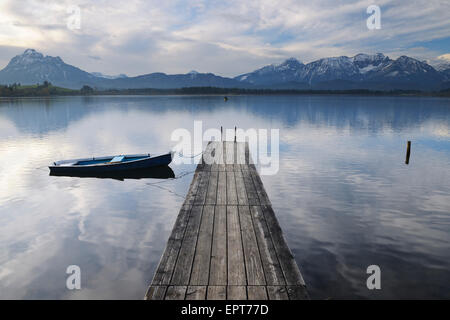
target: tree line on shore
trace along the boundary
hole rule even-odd
[[[31,85],[22,85],[19,83],[15,83],[8,85],[0,85],[0,97],[27,97],[40,96],[38,97],[53,96],[84,95],[203,95],[260,95],[283,94],[297,95],[304,94],[343,94],[366,95],[406,95],[429,96],[450,96],[450,89],[443,90],[438,92],[424,92],[416,90],[404,90],[376,91],[364,89],[344,90],[308,90],[286,89],[252,89],[230,88],[208,87],[191,87],[172,89],[157,89],[153,88],[133,89],[95,89],[87,85],[78,90],[70,89],[54,86],[49,81],[45,81],[41,84]]]

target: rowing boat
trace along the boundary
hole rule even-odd
[[[68,174],[85,173],[94,174],[99,173],[120,172],[124,171],[146,169],[161,166],[166,166],[172,162],[174,152],[168,152],[170,153],[155,156],[148,154],[121,155],[76,159],[56,161],[49,168],[51,174]]]

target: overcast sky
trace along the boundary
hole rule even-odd
[[[125,73],[130,76],[154,72],[184,73],[194,70],[228,76],[234,76],[251,71],[267,64],[279,62],[289,57],[294,57],[306,63],[322,57],[382,52],[394,58],[403,54],[422,59],[437,60],[450,59],[450,0],[351,0],[347,1],[333,0],[194,0],[190,1],[168,0],[90,0],[0,0],[0,68],[4,67],[13,56],[21,53],[28,48],[33,48],[46,55],[59,56],[66,62],[90,72],[98,71],[107,74]],[[381,30],[369,30],[365,22],[369,16],[365,10],[373,3],[381,8]],[[68,10],[73,6],[79,6],[81,21],[80,29],[71,29],[66,26],[72,14]]]

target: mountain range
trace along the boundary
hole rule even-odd
[[[115,76],[110,76],[95,72],[89,73],[66,63],[59,57],[45,56],[33,49],[28,49],[22,54],[14,57],[0,73],[0,84],[22,83],[22,85],[40,83],[47,81],[58,86],[74,89],[78,89],[85,85],[101,89],[177,88],[188,87],[256,88],[287,89],[310,89],[339,90],[356,89],[389,90],[401,89],[406,90],[421,90],[430,91],[450,88],[450,64],[444,64],[434,67],[425,62],[406,56],[402,56],[394,60],[381,53],[372,55],[364,54],[358,54],[352,57],[347,56],[324,58],[305,64],[294,58],[290,58],[281,63],[269,65],[248,73],[237,76],[233,78],[223,77],[210,73],[200,73],[193,71],[186,74],[177,74],[153,73],[132,77],[122,74]]]

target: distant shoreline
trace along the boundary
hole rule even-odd
[[[403,90],[377,91],[365,89],[341,90],[308,90],[286,89],[250,89],[230,88],[208,87],[191,87],[172,89],[156,89],[152,88],[138,89],[105,89],[103,90],[95,89],[85,86],[79,90],[70,89],[54,86],[50,84],[42,84],[44,85],[24,86],[16,85],[4,86],[0,86],[0,97],[18,97],[42,97],[65,96],[94,96],[155,95],[214,95],[225,96],[248,95],[349,95],[372,96],[413,96],[450,97],[450,89],[434,92],[430,92],[414,90]]]

